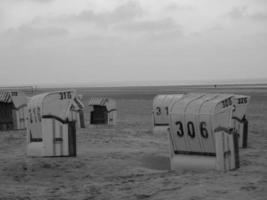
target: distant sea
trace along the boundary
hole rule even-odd
[[[54,83],[46,84],[19,85],[21,86],[11,85],[0,85],[0,90],[20,90],[28,94],[35,94],[48,91],[57,90],[72,89],[76,89],[82,93],[88,93],[94,95],[99,95],[130,94],[144,94],[173,93],[191,91],[200,91],[222,89],[267,89],[267,79],[239,79],[237,80],[207,80],[168,81],[144,81],[112,82],[90,83],[72,83],[58,84]]]

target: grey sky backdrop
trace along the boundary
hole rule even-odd
[[[247,79],[267,78],[267,0],[261,0],[123,0],[0,0],[0,66],[1,74],[0,83],[5,85],[28,84],[91,82],[99,83],[104,82],[134,82],[167,81],[202,80]]]

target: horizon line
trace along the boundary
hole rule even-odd
[[[66,83],[49,83],[29,84],[7,85],[1,85],[0,83],[0,88],[2,89],[7,88],[5,89],[14,88],[31,88],[35,89],[40,88],[63,88],[92,87],[140,87],[159,86],[157,87],[166,86],[189,86],[187,87],[194,86],[207,86],[238,85],[242,86],[249,85],[266,85],[267,83],[267,78],[260,78],[256,79],[237,79],[215,80],[185,80],[179,81],[175,80],[165,81],[122,81],[100,82],[76,82],[70,83],[72,82]]]

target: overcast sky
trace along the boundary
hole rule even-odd
[[[155,81],[211,80],[267,78],[267,0],[143,0],[0,0],[0,84],[9,85],[21,84],[66,83],[104,82]]]

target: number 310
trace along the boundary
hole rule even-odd
[[[62,92],[58,93],[60,94],[60,100],[67,99],[71,99],[71,92]]]

